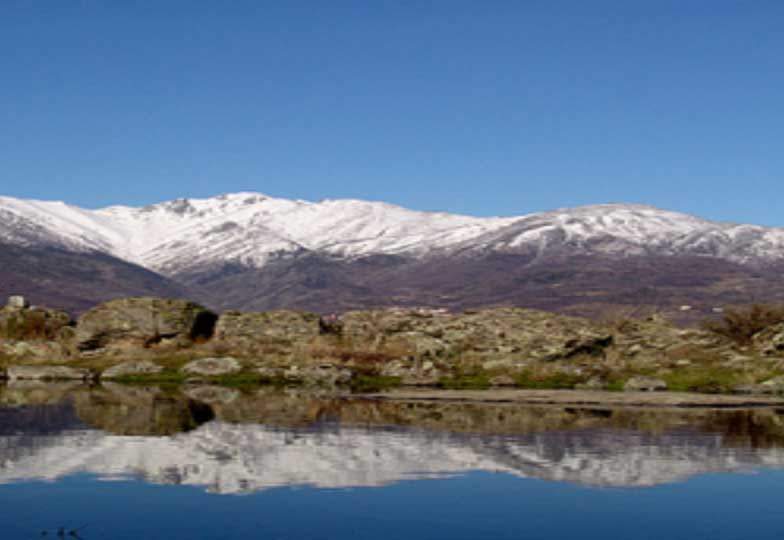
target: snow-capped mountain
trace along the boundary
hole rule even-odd
[[[98,210],[86,210],[60,202],[29,201],[0,197],[0,217],[3,223],[2,237],[10,241],[30,243],[49,243],[66,247],[101,251],[165,274],[171,274],[184,267],[216,262],[234,262],[257,267],[263,266],[270,257],[305,251],[315,251],[343,257],[354,257],[373,254],[421,254],[459,244],[512,223],[516,219],[486,219],[440,213],[416,212],[388,204],[351,200],[328,200],[316,203],[273,198],[255,193],[238,193],[207,199],[182,199],[141,208],[116,206]]]
[[[774,290],[759,280],[759,274],[784,263],[784,229],[722,223],[641,205],[608,204],[550,211],[517,217],[481,218],[443,213],[418,212],[385,203],[354,200],[303,201],[274,198],[257,193],[235,193],[207,199],[181,199],[141,208],[118,206],[91,211],[62,203],[0,197],[0,244],[18,249],[55,249],[84,256],[100,255],[154,272],[180,286],[191,287],[196,298],[222,308],[298,307],[315,310],[327,300],[341,307],[366,307],[382,304],[414,302],[466,307],[492,302],[515,303],[551,308],[552,298],[577,282],[576,269],[580,270],[579,284],[618,293],[618,276],[609,276],[606,261],[616,261],[619,270],[647,274],[650,282],[627,280],[639,288],[661,290],[661,284],[682,283],[686,275],[710,286],[695,296],[697,301],[709,293],[719,296],[704,303],[743,302],[746,296]],[[23,293],[32,294],[38,285],[19,279]],[[667,294],[694,303],[694,282],[688,294]],[[579,257],[581,262],[558,269],[558,263]],[[743,284],[746,269],[753,269],[755,279]],[[586,263],[585,257],[602,259],[602,266]],[[651,258],[668,259],[666,266],[656,263]],[[623,298],[636,296],[634,290],[622,292]],[[569,291],[570,304],[581,292]],[[733,283],[734,297],[722,283]],[[545,291],[555,281],[559,291]],[[40,263],[29,275],[42,271]],[[700,261],[710,261],[699,270]]]
[[[557,210],[512,218],[480,218],[442,213],[416,212],[389,204],[354,200],[326,200],[317,203],[273,198],[257,193],[236,193],[208,199],[181,199],[141,208],[117,206],[96,210],[86,210],[60,202],[31,201],[0,197],[1,236],[7,241],[30,244],[48,243],[87,250],[98,250],[169,276],[186,267],[219,262],[230,262],[262,268],[270,258],[308,251],[348,258],[382,254],[420,256],[469,250],[516,251],[564,249],[628,255],[657,253],[707,255],[737,262],[784,260],[784,229],[720,223],[641,205],[608,204]]]

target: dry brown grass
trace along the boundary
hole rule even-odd
[[[301,351],[301,356],[311,359],[322,360],[336,360],[345,364],[372,366],[376,366],[414,354],[412,350],[403,343],[393,342],[383,342],[379,344],[356,346],[348,339],[335,339],[328,337],[321,337],[314,340]]]

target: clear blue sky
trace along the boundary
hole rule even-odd
[[[558,207],[604,202],[641,202],[718,219],[784,226],[784,3],[780,0],[541,0],[408,0],[199,2],[70,0],[30,1],[0,1],[0,195],[63,200],[92,208],[117,203],[140,205],[182,196],[206,196],[240,190],[262,191],[274,196],[310,199],[353,197],[388,201],[416,209],[453,211],[478,215],[512,215]]]

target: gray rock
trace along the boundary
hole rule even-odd
[[[660,379],[649,377],[637,376],[629,379],[624,386],[624,391],[662,391],[667,389],[667,385],[666,382]]]
[[[101,375],[101,379],[111,379],[126,376],[139,375],[156,374],[162,372],[164,368],[150,361],[143,360],[145,361],[136,361],[126,362],[112,366],[104,371]]]
[[[189,375],[212,376],[217,376],[233,374],[238,372],[243,368],[237,359],[230,357],[223,357],[221,358],[204,358],[191,361],[181,368],[181,372]]]
[[[318,316],[311,313],[285,310],[257,313],[247,313],[232,311],[221,314],[215,328],[215,340],[226,343],[231,346],[251,346],[256,345],[305,343],[319,335]]]
[[[0,353],[20,359],[39,358],[62,358],[66,353],[64,347],[58,343],[53,341],[9,341],[11,342],[0,343]]]
[[[512,387],[517,385],[515,379],[510,376],[506,375],[498,375],[490,379],[490,385],[494,387]]]
[[[324,364],[309,366],[291,366],[283,372],[283,377],[288,380],[301,382],[307,384],[328,385],[332,386],[346,384],[350,383],[354,376],[351,370],[330,364]]]
[[[179,340],[184,344],[195,338],[212,336],[216,316],[198,304],[176,299],[148,298],[127,298],[112,301],[102,304],[88,311],[79,318],[74,338],[76,346],[81,350],[91,350],[103,348],[147,347],[165,341]]]
[[[7,376],[10,381],[21,380],[78,380],[83,381],[91,378],[91,372],[87,369],[62,366],[9,366],[7,369]]]
[[[580,390],[586,390],[599,391],[606,390],[608,385],[607,381],[600,377],[593,377],[584,383],[580,383],[575,385],[575,389]]]

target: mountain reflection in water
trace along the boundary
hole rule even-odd
[[[251,493],[278,486],[307,485],[333,488],[386,485],[403,480],[465,474],[470,471],[485,471],[598,486],[648,486],[679,481],[706,472],[742,472],[784,465],[784,417],[775,409],[709,410],[591,409],[488,404],[378,401],[264,389],[246,392],[220,387],[195,387],[174,394],[161,389],[110,385],[94,388],[63,385],[22,384],[0,387],[0,483],[57,479],[84,471],[104,479],[134,476],[151,483],[202,486],[208,491],[225,494]]]

